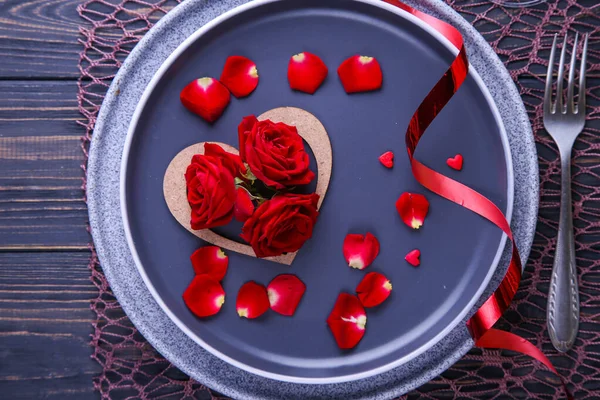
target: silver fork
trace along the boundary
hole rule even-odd
[[[572,51],[567,90],[567,100],[565,105],[563,98],[563,86],[567,41],[567,36],[565,36],[561,53],[557,79],[556,102],[552,103],[552,74],[558,36],[555,35],[550,56],[546,83],[543,109],[544,113],[543,121],[546,129],[558,146],[561,163],[561,184],[560,217],[556,248],[548,300],[547,314],[549,335],[554,346],[559,352],[566,352],[572,347],[577,335],[579,323],[579,295],[574,240],[571,192],[571,153],[574,142],[585,125],[586,102],[585,89],[585,72],[587,53],[588,35],[585,36],[581,60],[579,79],[578,104],[574,102],[576,58],[578,35],[576,35]]]

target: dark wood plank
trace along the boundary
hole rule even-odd
[[[91,27],[91,22],[84,20],[78,15],[77,7],[84,1],[80,0],[2,0],[0,4],[0,58],[0,79],[23,79],[21,78],[38,79],[44,77],[76,80],[79,76],[78,61],[82,46],[77,40],[83,38],[79,31],[79,27]],[[150,13],[150,4],[146,3],[130,2],[126,4],[125,10],[117,12],[111,4],[119,2],[108,1],[91,4],[86,15],[93,22],[104,18],[93,12],[114,15],[110,22],[114,27],[117,21],[126,25],[140,13]],[[102,37],[122,38],[122,28],[103,28]],[[164,13],[156,10],[148,18],[149,23],[156,23]],[[117,55],[122,62],[133,45],[125,45]],[[144,21],[136,21],[129,29],[140,29],[149,25]],[[176,3],[162,5],[165,11],[171,9]],[[101,53],[94,53],[90,57],[100,57]]]
[[[84,159],[80,139],[82,129],[77,122],[84,120],[77,108],[77,84],[73,81],[39,81],[35,82],[21,81],[0,81],[0,172],[0,251],[23,250],[86,250],[89,236],[86,230],[87,214],[82,187],[83,172],[81,168]]]
[[[97,397],[91,382],[93,376],[101,371],[99,365],[90,359],[92,349],[89,344],[94,316],[89,306],[91,300],[97,296],[97,290],[91,282],[88,267],[89,253],[0,253],[0,393],[9,394],[11,399],[76,399]]]
[[[23,78],[56,77],[77,79],[79,73],[77,67],[81,46],[77,41],[79,33],[79,26],[82,22],[77,12],[77,6],[82,2],[78,0],[53,0],[49,1],[33,0],[4,0],[0,4],[0,56],[3,60],[0,64],[0,78]]]

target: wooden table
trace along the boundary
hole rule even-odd
[[[92,377],[100,372],[100,366],[90,358],[92,351],[89,342],[95,316],[90,309],[90,301],[99,294],[91,281],[88,267],[90,235],[87,230],[87,213],[82,186],[84,157],[80,140],[83,130],[77,121],[85,121],[77,107],[79,44],[79,27],[83,22],[76,12],[81,0],[0,0],[0,399],[79,399],[99,398],[92,385]],[[546,209],[541,212],[555,220],[557,209]],[[581,180],[590,185],[598,183],[593,179],[582,176]],[[592,74],[587,77],[597,85],[598,74]],[[532,81],[531,87],[541,88],[540,81]],[[547,159],[553,159],[553,154],[544,154]],[[543,147],[537,150],[548,153]]]
[[[99,365],[90,358],[92,350],[89,343],[94,317],[88,305],[98,293],[90,281],[88,266],[90,237],[86,229],[87,214],[82,187],[83,172],[81,166],[84,158],[79,141],[83,131],[77,122],[83,119],[77,108],[78,59],[81,46],[78,42],[80,20],[76,8],[81,0],[2,0],[0,4],[0,399],[64,399],[99,398],[92,385],[92,376],[100,371]]]

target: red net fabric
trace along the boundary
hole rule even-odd
[[[497,327],[519,334],[542,348],[567,382],[576,399],[600,398],[600,44],[600,3],[596,0],[550,0],[545,4],[523,9],[508,9],[488,1],[451,0],[447,1],[483,34],[507,66],[521,93],[531,120],[537,143],[542,184],[539,220],[532,252],[514,302]],[[554,34],[575,33],[590,33],[590,49],[588,57],[588,121],[576,144],[573,159],[573,193],[577,259],[580,283],[581,320],[579,337],[573,349],[567,354],[559,354],[552,348],[545,325],[546,302],[557,230],[560,172],[557,149],[543,127],[541,106],[549,48]],[[93,356],[103,367],[102,373],[93,380],[102,398],[122,399],[149,398],[189,399],[221,399],[220,395],[192,380],[159,355],[135,329],[112,294],[99,265],[92,246],[91,273],[100,295],[90,305],[98,316],[91,345],[95,348]],[[96,116],[105,92],[120,65],[144,33],[162,16],[177,4],[179,0],[88,0],[79,7],[79,13],[86,21],[82,28],[78,106],[86,119],[82,146],[86,155]],[[504,351],[473,349],[459,362],[439,377],[408,395],[409,399],[461,398],[465,399],[564,398],[559,379],[537,362],[526,356]]]

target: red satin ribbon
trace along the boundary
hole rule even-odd
[[[467,322],[467,326],[477,346],[483,348],[495,348],[511,350],[526,354],[540,361],[556,374],[560,376],[546,356],[530,342],[512,333],[492,328],[509,306],[518,288],[522,270],[520,258],[509,224],[501,210],[491,201],[474,190],[424,165],[413,157],[416,148],[420,139],[428,127],[462,84],[467,76],[469,65],[462,37],[459,31],[452,26],[436,18],[415,9],[397,0],[382,0],[387,3],[398,7],[419,18],[444,36],[460,51],[446,72],[424,99],[411,118],[405,137],[407,149],[413,175],[418,182],[431,191],[484,217],[502,230],[511,241],[512,257],[505,276],[497,289]],[[563,386],[570,400],[571,396],[563,381]]]

